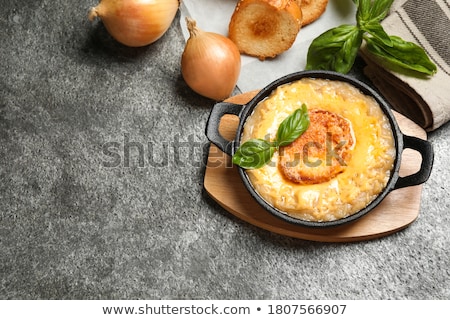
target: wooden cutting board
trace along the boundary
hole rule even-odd
[[[358,220],[347,225],[322,229],[310,228],[294,225],[284,221],[272,215],[262,208],[252,197],[242,182],[236,166],[232,165],[231,158],[211,143],[204,180],[204,188],[211,197],[230,213],[247,222],[261,228],[278,234],[306,240],[325,242],[345,242],[364,241],[389,235],[405,228],[415,221],[419,214],[422,186],[420,185],[394,190],[372,211]],[[421,155],[416,151],[407,148],[403,153],[400,171],[401,176],[409,175],[419,170],[421,162]],[[427,138],[426,132],[420,127],[410,120],[398,113],[393,112],[403,133],[423,139]],[[230,140],[234,139],[239,119],[235,116],[225,115],[221,121],[219,130],[223,137]],[[238,104],[245,104],[253,98],[257,91],[253,91],[229,98],[227,101]]]

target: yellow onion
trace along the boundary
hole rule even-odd
[[[97,16],[101,19],[105,27],[112,37],[122,44],[132,47],[141,47],[152,43],[161,38],[170,26],[176,14],[179,7],[179,0],[101,0],[97,6],[90,9],[89,18],[92,22]]]
[[[185,81],[191,89],[203,96],[217,100],[222,100],[228,98],[231,94],[236,85],[240,73],[241,65],[241,60],[240,53],[236,45],[228,38],[222,35],[216,33],[203,31],[196,26],[196,21],[190,18],[186,18],[187,25],[190,35],[185,46],[181,61],[181,71]]]

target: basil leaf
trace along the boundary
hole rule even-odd
[[[343,73],[348,73],[353,65],[362,42],[363,32],[357,26],[349,25],[342,25],[340,26],[329,30],[323,33],[313,40],[309,48],[307,55],[307,61],[305,69],[310,70],[318,69],[321,70],[332,70]]]
[[[381,21],[382,20],[387,16],[394,0],[373,0],[372,3],[370,11],[370,16],[371,20]]]
[[[362,25],[371,22],[379,22],[385,18],[388,14],[394,0],[360,0],[357,4],[358,6],[357,11],[356,18],[358,25]]]
[[[388,35],[384,30],[381,24],[381,20],[385,18],[388,13],[391,6],[394,0],[379,0],[375,1],[369,0],[362,0],[359,5],[357,11],[356,18],[358,27],[362,30],[367,32],[373,36],[384,42],[388,46],[392,46],[392,43]]]
[[[358,24],[366,22],[370,20],[370,16],[371,0],[359,0],[357,4],[356,20]]]
[[[391,40],[393,44],[392,47],[386,45],[376,37],[365,37],[368,51],[387,62],[389,64],[403,68],[416,71],[428,75],[433,75],[437,70],[436,66],[429,58],[424,50],[419,46],[414,43],[406,41],[399,37],[395,36],[390,36]]]
[[[363,30],[367,32],[374,37],[375,37],[381,41],[387,46],[391,46],[393,45],[392,41],[390,37],[385,31],[379,21],[371,21],[360,26],[361,30]]]
[[[276,144],[278,146],[284,146],[288,145],[294,141],[302,134],[306,131],[309,126],[310,121],[306,106],[305,104],[302,104],[302,107],[296,110],[281,123],[277,131]]]
[[[251,139],[242,144],[235,153],[232,158],[232,162],[236,164],[245,169],[257,169],[265,165],[272,157],[276,149],[273,144],[263,139]]]

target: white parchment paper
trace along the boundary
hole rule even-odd
[[[291,73],[303,70],[306,64],[306,60],[308,48],[312,40],[319,35],[329,29],[344,24],[355,24],[356,7],[351,0],[329,0],[325,13],[317,20],[311,24],[301,29],[293,46],[287,51],[273,59],[267,59],[261,62],[259,59],[242,55],[242,67],[240,76],[237,85],[241,92],[245,92],[262,88],[278,78]],[[186,40],[190,37],[186,27],[185,17],[188,16],[196,20],[198,27],[205,31],[215,32],[227,36],[228,34],[228,26],[233,12],[238,0],[183,0],[180,9],[180,22],[184,37]]]

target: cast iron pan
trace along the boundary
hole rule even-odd
[[[245,169],[238,167],[240,176],[245,186],[255,200],[266,210],[273,215],[290,223],[306,227],[334,227],[352,222],[367,214],[378,205],[392,190],[421,184],[427,181],[431,173],[434,157],[432,146],[428,141],[402,134],[389,105],[387,101],[374,90],[366,84],[350,76],[339,73],[327,71],[302,71],[279,78],[258,92],[254,98],[245,105],[241,105],[225,102],[215,104],[210,114],[206,128],[206,135],[209,140],[225,153],[231,156],[235,153],[240,144],[242,131],[247,117],[251,115],[258,103],[268,97],[276,87],[304,78],[318,78],[342,81],[349,83],[358,88],[365,94],[374,98],[378,103],[390,122],[395,141],[396,155],[391,176],[386,186],[371,203],[359,211],[345,218],[332,221],[319,222],[313,221],[308,221],[293,217],[269,204],[256,192],[251,183]],[[422,157],[421,167],[418,172],[404,177],[399,176],[402,152],[408,148],[418,151]],[[220,120],[226,114],[231,114],[239,117],[239,123],[234,141],[225,140],[219,133]]]

